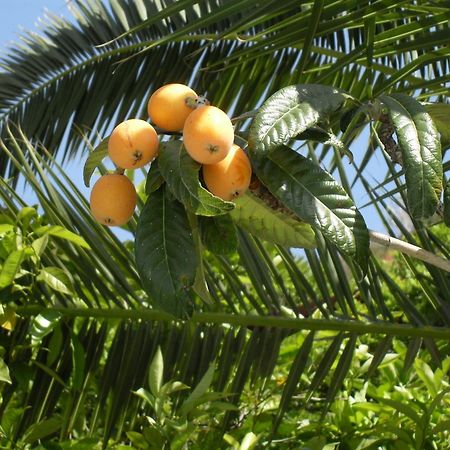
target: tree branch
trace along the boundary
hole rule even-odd
[[[401,240],[375,231],[369,231],[371,245],[375,243],[398,251],[446,271],[450,273],[450,261],[442,257],[441,257],[419,247]]]

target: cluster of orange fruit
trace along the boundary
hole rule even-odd
[[[171,83],[161,87],[152,94],[148,102],[148,113],[152,123],[165,132],[182,132],[184,146],[189,155],[202,166],[203,180],[208,190],[214,195],[228,201],[235,199],[248,189],[252,172],[250,162],[245,152],[234,143],[234,129],[230,119],[223,110],[205,103],[191,88],[182,84]],[[159,145],[158,135],[152,124],[140,119],[129,119],[116,126],[108,140],[108,154],[113,163],[120,169],[137,169],[149,163],[157,157]],[[91,211],[96,220],[105,225],[112,226],[122,225],[130,219],[136,206],[136,191],[130,179],[122,173],[111,173],[102,176],[93,187],[90,198]]]

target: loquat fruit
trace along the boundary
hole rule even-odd
[[[234,130],[231,121],[224,111],[214,106],[202,106],[193,111],[188,117],[183,128],[183,138],[185,147],[187,151],[193,159],[202,164],[214,164],[225,158],[233,145],[234,135]]]
[[[159,140],[156,132],[152,125],[145,121],[140,119],[129,119],[116,126],[111,135],[108,142],[108,150],[109,156],[116,166],[125,169],[134,169],[142,167],[148,163],[156,156],[159,145]]]
[[[95,219],[103,225],[112,226],[119,226],[124,224],[132,217],[136,204],[137,194],[134,186],[127,176],[120,174],[106,174],[99,178],[93,186],[90,197],[90,205],[91,211]]]
[[[202,169],[204,181],[209,191],[216,196],[222,198],[223,200],[230,201],[245,193],[250,184],[252,172],[250,161],[245,152],[238,146],[234,144],[226,157],[217,163],[209,165],[203,165]]]
[[[172,83],[161,87],[152,94],[148,102],[148,113],[153,123],[164,130],[169,131],[181,131],[187,118],[194,108],[189,102],[195,101],[198,96],[192,89],[185,85],[176,83]]]

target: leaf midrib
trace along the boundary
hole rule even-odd
[[[350,231],[350,235],[351,233],[352,235],[350,227],[346,225],[340,217],[335,214],[333,210],[329,208],[325,203],[316,196],[308,189],[305,186],[305,185],[298,180],[288,171],[286,171],[284,167],[276,162],[272,159],[270,160],[279,166],[288,176],[290,178],[299,185],[302,186],[305,191],[313,198],[317,200],[329,211],[333,214],[346,229]],[[347,210],[350,208],[344,208]],[[314,217],[317,217],[316,213]]]

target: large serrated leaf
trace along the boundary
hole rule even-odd
[[[199,224],[202,242],[208,250],[217,255],[228,255],[233,253],[236,251],[238,243],[237,232],[236,227],[229,214],[225,215],[212,217],[199,217]]]
[[[442,178],[443,174],[441,148],[438,132],[433,121],[423,105],[405,94],[391,94],[393,95],[380,97],[381,101],[387,106],[389,116],[396,133],[399,147],[402,153],[403,165],[406,183],[408,208],[411,216],[417,219],[425,219],[431,217],[436,212],[442,190]]]
[[[135,246],[136,265],[144,288],[153,303],[163,310],[177,317],[183,317],[188,311],[188,304],[189,298],[187,292],[192,286],[194,282],[198,262],[190,226],[184,207],[178,202],[171,199],[169,194],[163,186],[161,189],[151,194],[142,210],[137,226]]]
[[[312,248],[316,247],[316,242],[315,235],[310,225],[304,222],[298,220],[281,211],[274,210],[261,199],[249,192],[236,201],[236,207],[230,214],[235,223],[257,237],[270,242],[291,247],[304,248]]]
[[[443,208],[444,208],[443,212],[444,218],[444,222],[448,228],[449,226],[450,228],[450,178],[446,183],[444,191],[443,204]]]
[[[235,208],[233,202],[226,202],[215,196],[201,186],[199,179],[199,171],[201,166],[188,155],[180,141],[170,141],[161,144],[159,151],[158,164],[161,173],[174,196],[190,210],[198,215],[209,216],[214,216],[224,214]]]
[[[450,147],[450,123],[449,119],[450,115],[450,104],[440,103],[429,103],[425,105],[426,112],[428,112],[432,119],[436,127],[440,134],[441,144],[442,148],[446,149]]]
[[[323,236],[345,254],[355,259],[364,271],[367,267],[369,251],[369,237],[367,228],[363,218],[342,186],[334,180],[332,176],[318,165],[289,148],[285,146],[281,146],[276,149],[266,158],[254,158],[252,164],[260,180],[270,191],[276,197],[288,208],[300,218],[322,232]]]
[[[274,148],[282,144],[286,144],[289,140],[325,119],[340,108],[349,95],[338,89],[325,85],[299,84],[286,87],[273,94],[263,105],[258,112],[250,128],[248,143],[250,150],[259,155],[267,154]]]
[[[90,180],[93,173],[98,166],[102,163],[103,159],[107,156],[108,152],[108,146],[109,136],[100,142],[89,155],[85,163],[83,171],[83,178],[85,186],[88,187],[90,186]]]

